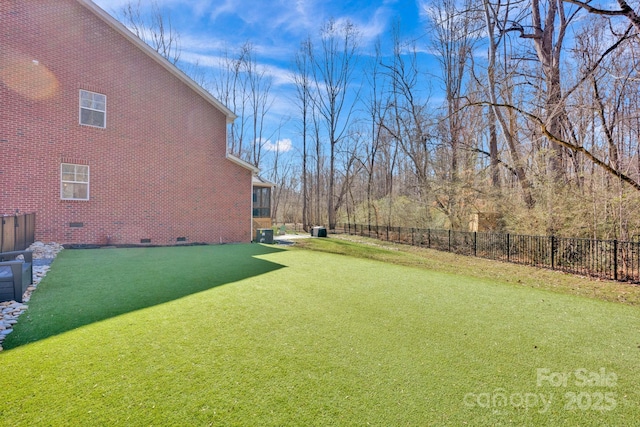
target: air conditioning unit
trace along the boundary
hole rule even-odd
[[[316,226],[312,228],[311,232],[311,236],[314,237],[327,237],[327,232],[326,227],[320,226]]]
[[[274,240],[273,239],[273,230],[269,228],[262,228],[256,230],[256,237],[255,241],[260,243],[273,244]]]

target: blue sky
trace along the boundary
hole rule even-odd
[[[293,57],[303,39],[317,36],[321,25],[329,19],[353,21],[360,31],[362,52],[371,54],[375,42],[378,37],[388,40],[394,22],[400,21],[404,38],[419,39],[418,48],[427,50],[424,21],[422,16],[425,0],[377,0],[373,1],[289,0],[262,1],[255,0],[156,0],[164,15],[170,16],[173,27],[180,33],[181,51],[180,61],[184,63],[196,63],[204,69],[215,67],[223,49],[233,53],[244,43],[251,42],[255,49],[257,59],[272,78],[272,93],[274,100],[270,118],[273,125],[287,120],[286,116],[290,112],[294,88],[290,79]],[[267,144],[267,149],[277,146],[277,140],[285,141],[285,146],[291,140],[295,146],[296,135],[292,126],[284,126]],[[101,7],[115,17],[129,0],[94,0]],[[145,0],[141,3],[144,9],[150,2]]]
[[[198,52],[215,50],[228,45],[239,45],[248,40],[252,41],[259,49],[260,53],[278,61],[289,61],[299,42],[309,34],[314,35],[325,20],[332,18],[338,20],[349,19],[357,25],[362,33],[364,46],[369,45],[378,37],[388,32],[394,20],[400,19],[404,30],[418,34],[424,34],[420,16],[423,0],[332,1],[312,0],[278,0],[272,1],[250,0],[157,0],[158,5],[171,17],[173,23],[182,36],[183,48],[186,52]],[[93,0],[101,7],[113,15],[119,11],[130,0]],[[143,1],[143,7],[151,2]]]

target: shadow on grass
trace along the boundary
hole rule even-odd
[[[27,312],[22,315],[14,331],[3,343],[3,348],[8,349],[43,339],[86,325],[137,310],[168,302],[196,293],[279,269],[284,266],[256,258],[256,256],[283,251],[277,247],[254,244],[116,249],[101,249],[67,250],[60,253],[47,276],[33,295]]]

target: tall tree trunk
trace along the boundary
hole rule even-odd
[[[501,133],[509,149],[515,172],[522,191],[523,198],[527,207],[532,208],[535,204],[532,194],[531,185],[526,175],[518,148],[510,126],[506,121],[501,111],[497,106],[498,102],[497,96],[496,70],[496,52],[497,44],[495,36],[496,21],[497,17],[491,14],[491,10],[489,6],[489,0],[484,0],[484,7],[486,24],[489,34],[489,59],[487,68],[487,72],[489,87],[489,93],[491,104],[491,110],[500,128]]]
[[[565,113],[562,93],[560,69],[561,54],[563,47],[563,43],[569,21],[566,17],[562,0],[547,0],[546,14],[543,19],[540,0],[531,0],[533,34],[523,34],[522,36],[533,40],[535,50],[545,78],[544,102],[546,115],[545,119],[548,130],[555,135],[561,137],[563,133],[562,119]],[[549,142],[551,150],[550,165],[553,180],[562,180],[566,177],[563,158],[563,148],[552,140]],[[556,30],[556,21],[560,22]]]
[[[498,139],[496,125],[496,118],[492,111],[490,110],[488,119],[489,123],[489,141],[490,163],[490,169],[492,185],[495,189],[499,189],[501,185],[499,166]]]

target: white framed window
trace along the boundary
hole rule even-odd
[[[80,124],[90,126],[102,128],[106,128],[106,95],[92,92],[84,90],[80,90],[80,99],[79,103],[80,107]]]
[[[89,166],[65,163],[61,163],[61,199],[66,200],[89,200]]]

